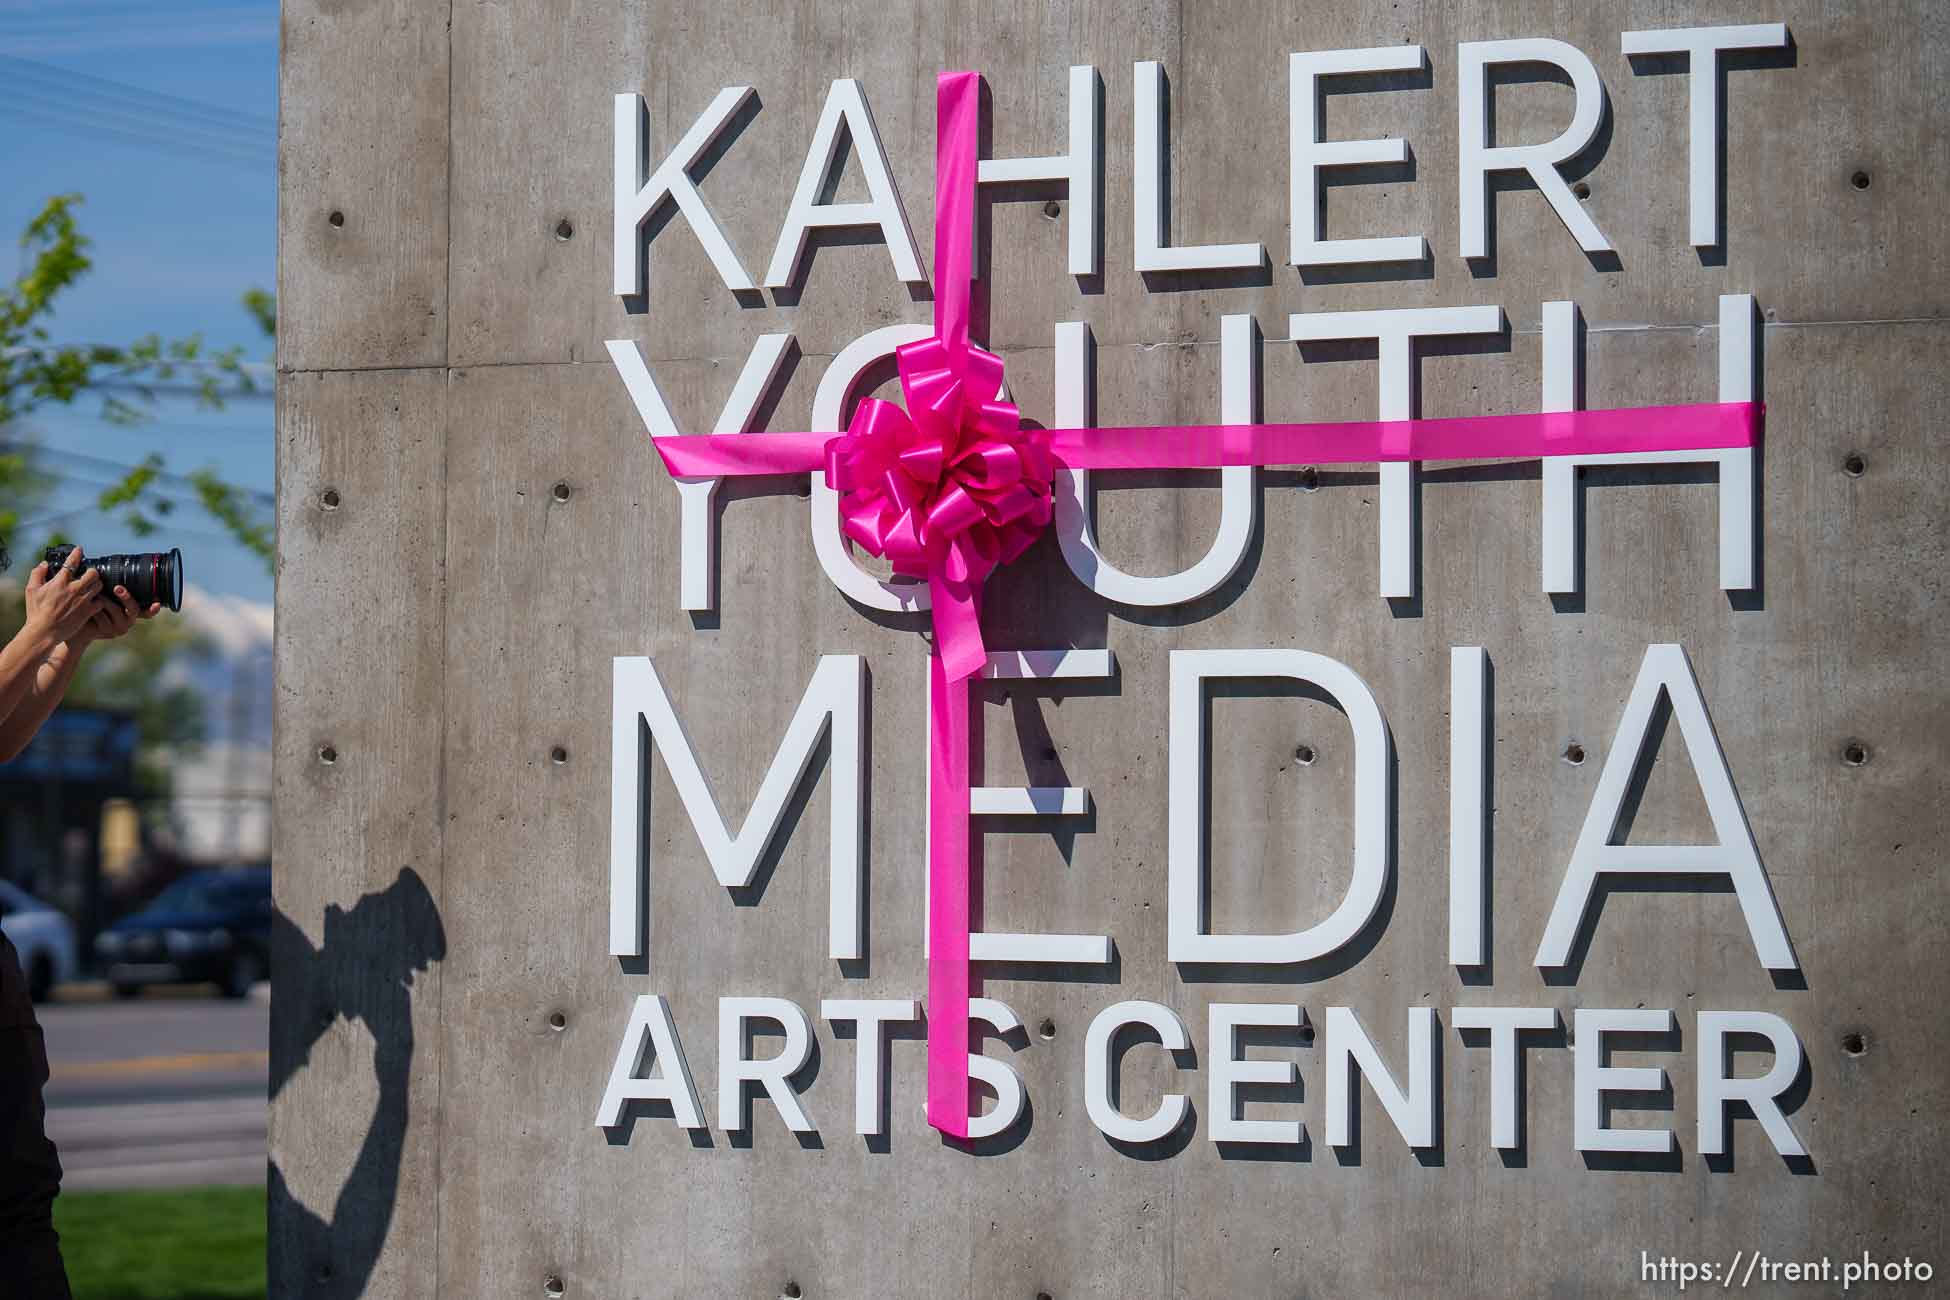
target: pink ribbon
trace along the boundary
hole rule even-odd
[[[1042,431],[1057,469],[1183,469],[1249,466],[1368,464],[1393,461],[1526,459],[1568,455],[1626,454],[1748,447],[1758,443],[1764,409],[1760,403],[1734,402],[1467,417],[1242,425],[1099,427]],[[849,435],[791,432],[669,436],[652,440],[673,475],[706,477],[824,472],[829,445]]]
[[[935,334],[895,352],[906,409],[874,398],[862,400],[845,434],[789,433],[658,437],[653,443],[673,477],[711,477],[820,472],[839,494],[844,534],[903,574],[928,581],[935,638],[930,664],[928,1118],[943,1134],[966,1139],[969,1116],[969,679],[987,658],[979,633],[979,593],[990,572],[1026,551],[1050,521],[1054,469],[1160,469],[1546,457],[1745,447],[1757,443],[1763,411],[1758,403],[1719,403],[1448,419],[1026,430],[1013,403],[998,400],[1003,363],[969,341],[973,231],[977,174],[978,74],[941,73],[937,89]]]

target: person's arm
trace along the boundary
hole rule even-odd
[[[21,753],[63,698],[75,674],[88,641],[84,633],[56,645],[35,669],[27,695],[0,723],[0,762],[10,761]]]
[[[44,628],[38,628],[30,624],[24,627],[0,652],[0,713],[9,719],[20,710],[37,686],[40,673],[57,650],[62,649],[64,643]],[[5,758],[12,758],[18,749],[5,752]]]
[[[25,598],[26,617],[22,628],[0,651],[0,718],[12,718],[34,690],[38,673],[57,648],[88,627],[98,609],[101,583],[99,571],[81,569],[82,554],[77,547],[62,566],[51,573],[45,563],[36,566],[28,581]]]
[[[126,634],[136,624],[160,613],[159,603],[140,611],[126,588],[116,587],[112,600],[104,604],[96,593],[100,575],[91,569],[81,577],[91,580],[82,609],[89,611],[77,629],[44,650],[30,672],[22,672],[9,663],[10,656],[41,650],[47,632],[67,625],[69,604],[58,597],[72,597],[82,584],[69,566],[50,580],[39,565],[29,583],[29,623],[0,653],[0,762],[10,761],[24,749],[64,697],[88,646],[99,640],[111,640]],[[37,622],[34,615],[38,603],[47,613]],[[51,593],[58,583],[63,590]]]

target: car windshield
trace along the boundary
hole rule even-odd
[[[178,880],[162,892],[151,905],[152,910],[189,913],[209,913],[230,909],[254,894],[269,894],[264,883],[248,878],[208,872],[193,874]]]

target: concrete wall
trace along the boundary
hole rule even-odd
[[[1640,1254],[1910,1257],[1945,1267],[1946,678],[1943,411],[1950,406],[1943,23],[1933,4],[1217,4],[840,4],[289,0],[284,4],[276,866],[286,929],[275,964],[272,1267],[276,1294],[674,1296],[1617,1294],[1639,1285]],[[874,243],[820,243],[795,304],[734,300],[680,221],[654,239],[645,312],[609,293],[610,96],[641,88],[659,157],[723,85],[754,84],[762,103],[703,186],[748,270],[763,270],[829,81],[862,79],[926,259],[936,70],[979,67],[993,90],[993,157],[1060,150],[1067,66],[1094,62],[1105,79],[1105,275],[1083,288],[1063,272],[1064,227],[1035,200],[993,206],[990,336],[1028,417],[1051,420],[1051,323],[1087,319],[1096,334],[1102,424],[1215,419],[1220,315],[1252,311],[1264,330],[1267,417],[1366,418],[1376,402],[1368,353],[1282,344],[1287,312],[1494,302],[1514,326],[1501,345],[1425,348],[1422,409],[1430,416],[1537,409],[1542,301],[1576,298],[1587,318],[1590,405],[1714,400],[1717,295],[1752,292],[1766,320],[1762,591],[1733,601],[1717,588],[1711,472],[1589,472],[1586,598],[1554,605],[1538,584],[1540,488],[1535,465],[1425,474],[1420,602],[1377,598],[1375,474],[1263,475],[1261,530],[1239,576],[1196,606],[1133,611],[1090,596],[1047,539],[990,585],[991,646],[1111,646],[1122,668],[1114,690],[1073,696],[983,691],[985,782],[1088,785],[1097,814],[1071,844],[1040,832],[987,838],[981,914],[989,928],[1112,933],[1114,978],[977,972],[1033,1029],[1012,1049],[1034,1107],[1026,1136],[975,1155],[945,1145],[922,1123],[923,1043],[892,1044],[892,1135],[879,1150],[851,1134],[854,1043],[817,1021],[820,1061],[804,1095],[822,1139],[806,1149],[760,1100],[750,1134],[696,1139],[654,1114],[606,1134],[593,1117],[634,995],[668,996],[710,1114],[719,996],[921,996],[925,662],[915,619],[864,615],[820,576],[800,497],[774,483],[724,490],[721,614],[694,620],[678,607],[678,503],[601,345],[635,340],[687,426],[707,427],[759,333],[791,328],[803,351],[768,426],[801,429],[831,354],[871,327],[930,318]],[[1398,757],[1397,887],[1350,962],[1322,971],[1183,972],[1165,959],[1165,686],[1174,648],[1304,646],[1351,664],[1387,712]],[[741,817],[820,653],[862,653],[871,665],[870,958],[842,969],[824,955],[826,791],[813,788],[756,906],[716,886],[660,762],[652,779],[652,954],[647,970],[607,956],[610,658],[652,655],[729,810]],[[1612,891],[1574,982],[1547,982],[1530,961],[1644,646],[1675,639],[1689,650],[1802,964],[1802,981],[1771,981],[1728,893]],[[1339,896],[1348,841],[1348,728],[1325,704],[1280,697],[1216,701],[1213,927],[1289,927]],[[1443,1143],[1418,1158],[1369,1096],[1356,1149],[1325,1145],[1318,1045],[1256,1047],[1300,1063],[1303,1085],[1254,1100],[1251,1115],[1305,1119],[1311,1145],[1269,1160],[1207,1140],[1205,1006],[1219,1001],[1351,1005],[1400,1070],[1410,1005],[1443,1007]],[[1517,35],[1566,39],[1595,59],[1612,104],[1585,201],[1618,253],[1594,265],[1530,189],[1498,195],[1493,264],[1458,256],[1455,44]],[[1446,1009],[1477,1004],[1673,1008],[1680,1040],[1618,1059],[1669,1069],[1671,1114],[1620,1111],[1617,1123],[1675,1127],[1676,1161],[1592,1164],[1572,1149],[1570,1051],[1532,1051],[1526,1151],[1506,1159],[1488,1146],[1488,1052],[1457,1037]],[[1426,275],[1300,278],[1286,263],[1286,52],[1410,42],[1430,49],[1430,86],[1331,97],[1332,136],[1406,135],[1416,175],[1331,191],[1328,234],[1425,232],[1435,253]],[[1703,257],[1686,243],[1686,77],[1635,73],[1618,49],[1625,28],[1786,20],[1793,63],[1728,72],[1725,249]],[[1696,1010],[1771,1009],[1795,1025],[1810,1057],[1805,1101],[1791,1118],[1812,1160],[1793,1168],[1743,1119],[1730,1163],[1703,1160],[1693,1126]],[[1480,643],[1494,660],[1494,962],[1466,980],[1447,963],[1448,655]],[[1144,279],[1131,268],[1131,63],[1157,58],[1171,76],[1176,238],[1266,242],[1270,275]],[[1124,1059],[1124,1109],[1143,1115],[1167,1089],[1193,1096],[1198,1125],[1166,1151],[1113,1148],[1083,1114],[1082,1039],[1092,1015],[1118,998],[1158,999],[1186,1018],[1197,1049],[1183,1067],[1142,1045]],[[1201,555],[1218,517],[1211,476],[1103,476],[1101,539],[1128,570],[1163,573]],[[1711,840],[1704,810],[1669,735],[1632,830],[1642,843]],[[1556,134],[1570,91],[1541,80],[1499,87],[1496,129],[1517,140]]]

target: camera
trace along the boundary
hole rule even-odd
[[[167,552],[92,556],[84,554],[83,569],[95,569],[101,576],[104,594],[112,599],[112,591],[118,586],[126,588],[137,606],[144,609],[157,602],[173,612],[181,611],[184,565],[180,549],[173,548]],[[50,573],[62,566],[75,548],[68,545],[48,547],[44,555]]]

